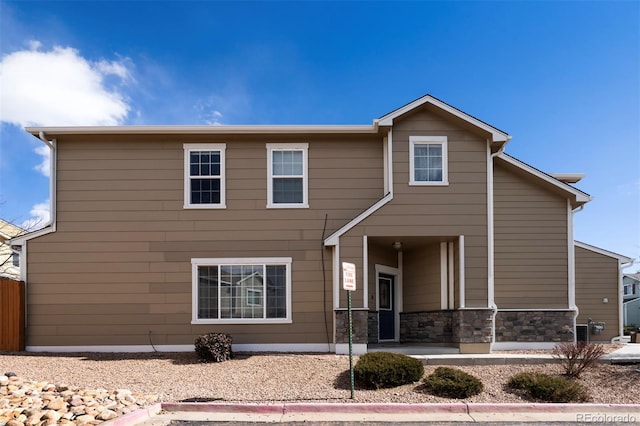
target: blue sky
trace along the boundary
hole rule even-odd
[[[428,93],[514,136],[506,152],[546,172],[584,172],[587,176],[576,186],[594,198],[575,218],[575,239],[640,259],[640,3],[636,1],[450,2],[358,2],[70,1],[0,1],[0,217],[18,223],[47,215],[48,179],[43,172],[44,146],[21,129],[26,125],[103,124],[370,124],[373,119]]]

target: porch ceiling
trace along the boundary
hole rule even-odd
[[[391,237],[387,236],[381,237],[369,236],[367,240],[370,245],[374,245],[381,248],[385,248],[394,249],[393,244],[396,242],[402,242],[402,250],[409,250],[436,243],[452,241],[458,238],[457,236],[401,236]]]

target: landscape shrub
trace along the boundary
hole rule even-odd
[[[434,372],[427,377],[424,381],[427,390],[435,395],[450,398],[465,398],[479,394],[483,389],[483,384],[479,379],[461,370],[447,367],[438,367]]]
[[[232,339],[230,335],[222,333],[211,333],[199,336],[195,340],[195,351],[199,358],[204,362],[220,362],[228,360],[232,358]]]
[[[354,376],[356,383],[360,386],[367,388],[387,388],[399,386],[415,382],[420,380],[424,373],[424,368],[421,361],[405,355],[387,352],[371,352],[361,356],[354,367]]]
[[[551,376],[546,374],[534,372],[523,372],[515,375],[510,378],[507,384],[509,388],[522,391],[530,398],[547,402],[561,403],[574,402],[581,402],[588,401],[589,396],[586,388],[580,384],[568,378],[559,376]]]
[[[571,343],[565,342],[563,343],[558,343],[554,348],[552,352],[553,356],[559,360],[567,376],[574,378],[578,378],[585,369],[592,367],[605,352],[603,346],[598,344],[591,344],[583,342]]]

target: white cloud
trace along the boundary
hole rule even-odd
[[[42,162],[35,166],[35,170],[40,171],[45,177],[50,177],[50,155],[51,151],[49,147],[45,145],[40,145],[34,149],[34,152],[42,157]]]
[[[0,103],[2,107],[0,114],[0,121],[22,126],[37,125],[115,125],[123,122],[130,109],[125,97],[116,87],[110,87],[104,79],[108,76],[114,76],[122,82],[131,80],[127,60],[92,62],[81,56],[77,50],[69,47],[55,47],[49,51],[40,51],[41,44],[37,41],[30,41],[30,50],[17,51],[5,56],[0,63]]]
[[[19,226],[26,230],[33,231],[39,229],[43,227],[49,223],[51,215],[50,214],[50,201],[48,200],[42,203],[35,204],[30,211],[31,217]]]

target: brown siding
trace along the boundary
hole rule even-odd
[[[487,267],[487,143],[485,139],[457,126],[426,110],[422,110],[411,114],[394,124],[393,133],[393,163],[394,199],[345,235],[392,236],[400,238],[421,236],[428,237],[440,236],[455,239],[460,235],[465,235],[465,294],[467,307],[486,307],[488,274]],[[449,186],[409,186],[409,137],[415,135],[448,136]]]
[[[619,319],[618,315],[619,297],[619,270],[618,260],[577,246],[575,250],[576,274],[576,303],[579,309],[578,324],[587,324],[589,319],[598,322],[605,322],[605,330],[599,335],[590,335],[591,341],[610,341],[610,339],[619,335]],[[603,303],[604,298],[608,298],[608,303]]]
[[[418,248],[407,252],[403,257],[404,266],[403,273],[403,288],[404,292],[403,299],[403,312],[417,312],[435,310],[440,310],[441,306],[440,302],[441,298],[440,244],[436,243],[428,246]]]
[[[27,345],[148,345],[150,335],[154,344],[192,344],[195,336],[208,332],[224,332],[232,334],[235,343],[326,343],[325,312],[331,339],[332,299],[331,251],[321,245],[326,216],[325,237],[383,196],[382,141],[379,136],[317,136],[301,138],[288,135],[268,136],[149,136],[131,137],[102,135],[86,139],[64,137],[58,138],[57,232],[29,241]],[[292,324],[220,325],[191,325],[191,257],[292,257]],[[226,143],[226,209],[183,210],[183,143]],[[267,142],[309,142],[309,209],[266,209]],[[323,279],[322,251],[326,274]]]
[[[568,308],[568,261],[567,200],[552,193],[508,170],[497,163],[494,170],[495,290],[495,300],[498,308]]]

